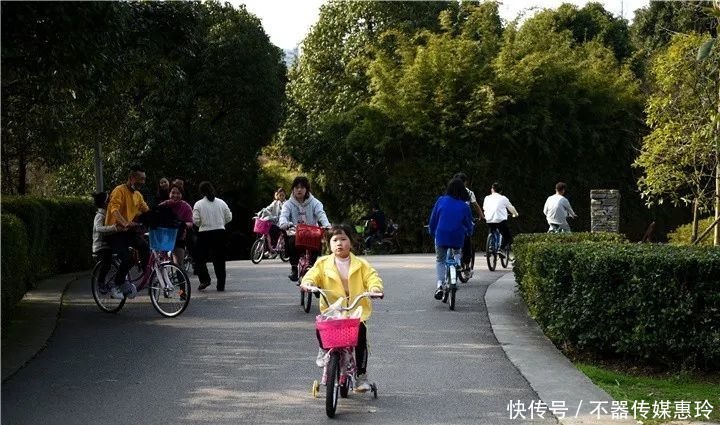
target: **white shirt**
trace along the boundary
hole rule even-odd
[[[547,198],[543,211],[549,224],[567,224],[567,216],[574,217],[577,216],[572,209],[568,200],[563,195],[556,194]]]
[[[193,208],[193,223],[198,226],[200,232],[215,230],[224,229],[226,224],[232,220],[232,214],[228,206],[222,199],[215,197],[212,202],[205,197],[196,202]]]
[[[499,223],[506,220],[508,216],[507,212],[510,211],[514,216],[518,214],[514,206],[510,202],[508,198],[498,193],[493,193],[484,198],[483,207],[486,223]]]

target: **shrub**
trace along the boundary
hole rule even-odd
[[[30,282],[28,266],[29,262],[28,252],[29,252],[27,233],[24,224],[17,216],[10,214],[1,214],[1,222],[2,232],[0,233],[2,249],[1,263],[2,297],[2,322],[5,323],[10,316],[14,306],[22,297],[26,291]]]
[[[669,243],[676,245],[691,245],[692,227],[692,222],[678,227],[673,231],[667,234]],[[709,218],[702,219],[698,221],[698,236],[714,222],[714,217],[707,217]],[[713,233],[712,232],[704,238],[699,244],[703,246],[713,246]]]
[[[681,367],[720,368],[720,250],[712,248],[603,242],[556,243],[545,241],[522,245],[515,253],[517,259],[524,267],[519,286],[531,314],[546,333],[559,346],[567,346],[584,353],[607,357],[618,356],[648,365],[670,369]]]

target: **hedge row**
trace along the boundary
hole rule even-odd
[[[677,245],[690,245],[692,242],[692,223],[688,223],[677,228],[668,234],[669,243]],[[698,236],[714,222],[714,217],[709,217],[698,221]],[[713,246],[713,231],[711,231],[699,244],[703,246]]]
[[[92,226],[95,210],[90,200],[77,198],[44,199],[32,197],[3,197],[1,206],[3,214],[2,221],[2,321],[6,321],[14,305],[35,282],[50,275],[88,269],[92,264],[91,252],[92,236]]]
[[[607,242],[578,242],[558,243],[561,239],[525,243],[519,238],[519,243],[514,243],[516,262],[522,277],[518,279],[520,290],[532,315],[554,343],[584,353],[605,357],[616,357],[670,370],[682,368],[720,369],[720,249],[700,247],[681,247],[666,245]]]

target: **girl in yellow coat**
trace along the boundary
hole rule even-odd
[[[330,247],[332,254],[319,258],[314,265],[301,280],[303,284],[316,286],[324,290],[330,303],[334,303],[338,298],[345,297],[351,302],[359,295],[365,292],[383,293],[383,283],[376,271],[367,261],[351,253],[352,243],[349,235],[354,234],[348,224],[332,225],[330,232]],[[363,392],[372,389],[367,381],[367,332],[366,323],[372,313],[371,300],[364,298],[357,304],[363,308],[358,338],[358,344],[355,351],[356,356],[357,372],[356,392]],[[324,313],[328,308],[327,303],[321,297],[320,310]]]

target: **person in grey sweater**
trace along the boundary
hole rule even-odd
[[[562,182],[558,182],[555,187],[556,193],[547,198],[543,211],[549,225],[549,232],[570,232],[570,227],[567,221],[567,217],[573,218],[577,217],[568,200],[564,196],[566,188],[566,184]]]
[[[94,219],[92,237],[92,254],[101,264],[99,271],[99,281],[104,282],[111,265],[112,259],[112,250],[108,242],[105,240],[105,236],[118,232],[119,230],[116,224],[105,226],[106,210],[110,195],[106,192],[93,193],[94,204],[97,209]],[[118,288],[113,288],[113,298],[122,298],[122,293],[120,293]]]
[[[290,229],[296,225],[301,223],[329,228],[330,223],[324,210],[323,204],[316,198],[311,193],[310,183],[307,177],[299,176],[294,179],[291,187],[292,193],[289,199],[283,205],[278,225],[281,229],[286,230]],[[286,242],[286,248],[291,266],[291,274],[288,276],[291,281],[298,282],[298,270],[299,254],[295,246],[295,235],[288,235]],[[311,258],[311,266],[318,257],[318,252],[313,252]]]

